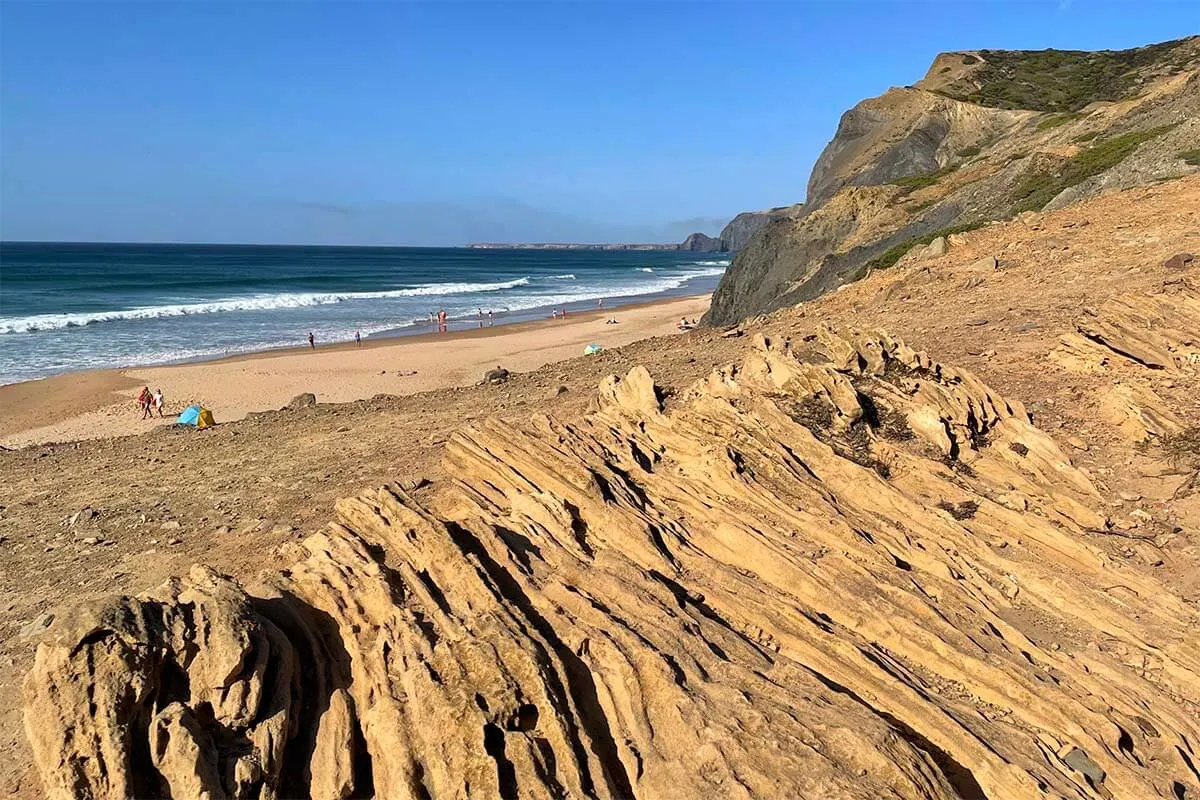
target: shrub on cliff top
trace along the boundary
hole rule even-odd
[[[1063,112],[1075,112],[1094,101],[1122,99],[1136,93],[1142,85],[1139,70],[1149,67],[1162,67],[1176,71],[1187,67],[1187,52],[1179,46],[1181,41],[1172,41],[1129,50],[1096,52],[1056,50],[1026,51],[980,50],[984,63],[962,80],[940,90],[946,96],[992,107]]]

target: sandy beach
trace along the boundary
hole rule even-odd
[[[188,404],[200,403],[211,409],[219,423],[239,419],[252,412],[280,408],[298,393],[313,392],[320,402],[347,402],[380,394],[403,395],[478,382],[485,371],[499,365],[513,371],[524,371],[580,355],[589,342],[611,348],[649,337],[674,333],[680,317],[697,318],[708,308],[709,295],[572,314],[567,320],[540,320],[499,326],[363,342],[359,349],[352,342],[319,346],[315,352],[303,347],[240,355],[212,361],[163,366],[77,372],[0,387],[0,444],[7,447],[134,434],[168,423]],[[143,421],[134,400],[143,385],[164,390],[167,418]],[[611,316],[618,324],[605,324]]]

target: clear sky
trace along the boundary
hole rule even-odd
[[[612,3],[188,2],[4,2],[0,3],[0,235],[3,239],[376,244],[456,244],[471,240],[678,239],[693,229],[714,232],[736,212],[802,201],[809,170],[845,110],[859,100],[919,79],[939,51],[981,48],[1119,49],[1200,32],[1200,2],[1048,2]]]

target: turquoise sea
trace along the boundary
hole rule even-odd
[[[549,315],[552,309],[592,309],[602,297],[607,307],[650,299],[712,291],[728,263],[727,256],[664,251],[632,251],[43,243],[0,243],[0,384],[76,370],[154,364],[217,357],[232,353],[305,344],[309,330],[319,342],[349,341],[358,330],[366,339],[430,331],[430,313],[446,309],[451,330],[478,325],[479,312],[492,312],[496,324]]]

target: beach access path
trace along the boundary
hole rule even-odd
[[[161,366],[77,372],[0,387],[0,445],[9,447],[136,434],[174,421],[174,416],[193,402],[210,408],[219,423],[240,419],[253,412],[278,409],[298,394],[312,392],[321,403],[349,402],[381,394],[408,395],[436,389],[478,383],[485,371],[499,365],[517,373],[580,355],[587,344],[595,342],[607,349],[675,332],[680,317],[699,318],[709,306],[709,295],[573,313],[565,320],[548,319],[486,327],[364,341],[359,349],[354,342],[319,344],[315,353],[306,346],[233,356],[210,361]],[[167,419],[142,420],[135,400],[141,386],[163,390],[167,403]],[[605,324],[610,317],[619,324]]]

